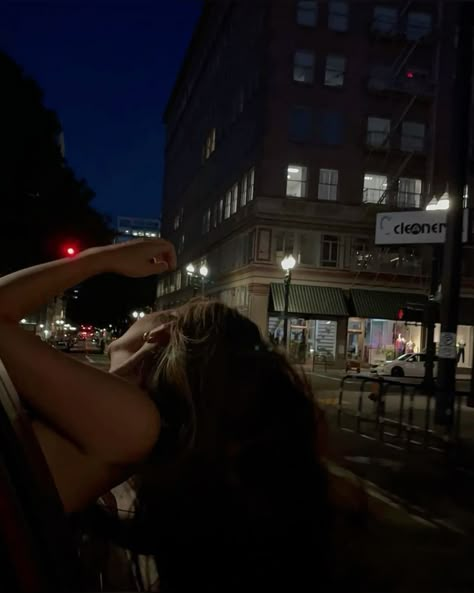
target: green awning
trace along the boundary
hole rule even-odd
[[[325,287],[295,284],[290,284],[288,313],[330,316],[345,317],[349,316],[346,300],[342,289],[331,287]],[[282,312],[284,309],[284,283],[271,283],[271,300],[270,309],[276,312]]]
[[[377,291],[357,289],[351,289],[351,297],[353,309],[353,315],[357,317],[365,318],[393,320],[397,320],[400,309],[404,308],[411,305],[423,307],[427,301],[427,297],[421,294],[393,292],[385,291]],[[420,311],[420,322],[423,314]]]

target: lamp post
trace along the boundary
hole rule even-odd
[[[288,348],[288,317],[289,299],[289,295],[291,280],[292,271],[296,264],[296,261],[292,254],[291,254],[284,257],[281,263],[282,268],[285,272],[284,283],[284,315],[283,340],[284,346],[287,351]]]
[[[202,264],[199,269],[199,273],[196,273],[196,268],[191,262],[186,268],[187,276],[196,280],[200,280],[201,286],[201,293],[203,297],[205,293],[205,285],[209,274],[209,270],[206,264]],[[193,283],[193,296],[196,296],[197,290],[196,286]]]
[[[423,382],[423,387],[429,394],[433,394],[435,386],[434,379],[434,362],[436,351],[434,340],[434,336],[436,317],[436,306],[440,280],[440,267],[442,247],[436,244],[432,246],[431,258],[432,262],[431,267],[431,275],[430,292],[426,308],[424,321],[426,328],[426,355],[425,370]],[[427,211],[446,210],[449,208],[449,196],[446,191],[437,201],[434,197],[425,208]]]
[[[206,265],[204,263],[200,268],[199,273],[201,277],[201,286],[202,296],[204,296],[205,292],[205,284],[209,271]]]

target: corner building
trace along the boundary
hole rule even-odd
[[[451,125],[456,44],[457,3],[400,1],[370,2],[282,0],[278,2],[206,2],[164,115],[167,132],[162,224],[163,236],[173,241],[178,251],[179,270],[160,281],[157,294],[157,308],[173,307],[187,301],[197,290],[185,268],[192,262],[196,270],[204,263],[210,273],[203,282],[205,292],[239,309],[257,323],[265,336],[281,340],[284,293],[281,259],[291,252],[296,260],[290,291],[290,350],[295,361],[306,362],[323,355],[342,367],[350,358],[371,365],[405,351],[423,352],[425,336],[420,321],[398,321],[398,311],[408,303],[426,302],[431,268],[431,246],[375,247],[375,214],[381,211],[422,209],[445,192],[450,174]],[[471,365],[474,316],[472,251],[464,247],[463,296],[458,341],[465,344],[463,366]]]

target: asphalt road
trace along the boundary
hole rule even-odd
[[[91,365],[101,369],[102,370],[108,370],[109,364],[108,357],[104,354],[97,353],[91,352],[73,352],[68,355],[75,359],[80,361]]]

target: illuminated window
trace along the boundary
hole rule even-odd
[[[247,202],[251,202],[254,198],[255,173],[255,169],[253,167],[248,173],[248,179],[247,198]]]
[[[389,144],[388,138],[390,133],[390,126],[391,124],[390,119],[375,117],[368,117],[367,134],[367,145],[373,147],[380,147],[384,146],[387,147]]]
[[[307,196],[307,167],[299,165],[289,165],[287,169],[287,176],[286,195],[290,197],[303,198]]]
[[[208,134],[204,147],[204,158],[207,160],[212,154],[215,150],[216,146],[216,129],[212,128]]]
[[[383,175],[380,175],[372,173],[366,173],[364,176],[363,201],[365,203],[379,203],[383,196],[387,188],[387,177]]]
[[[232,195],[231,198],[231,215],[235,214],[237,212],[238,204],[238,184],[234,184],[231,191]]]
[[[231,191],[229,190],[226,194],[225,199],[224,218],[224,219],[228,219],[230,217],[231,211]]]
[[[400,178],[398,186],[398,206],[405,208],[419,208],[420,206],[422,187],[422,180],[414,178]]]
[[[338,170],[320,169],[320,173],[318,191],[318,200],[328,200],[333,201],[337,200],[338,178]]]

